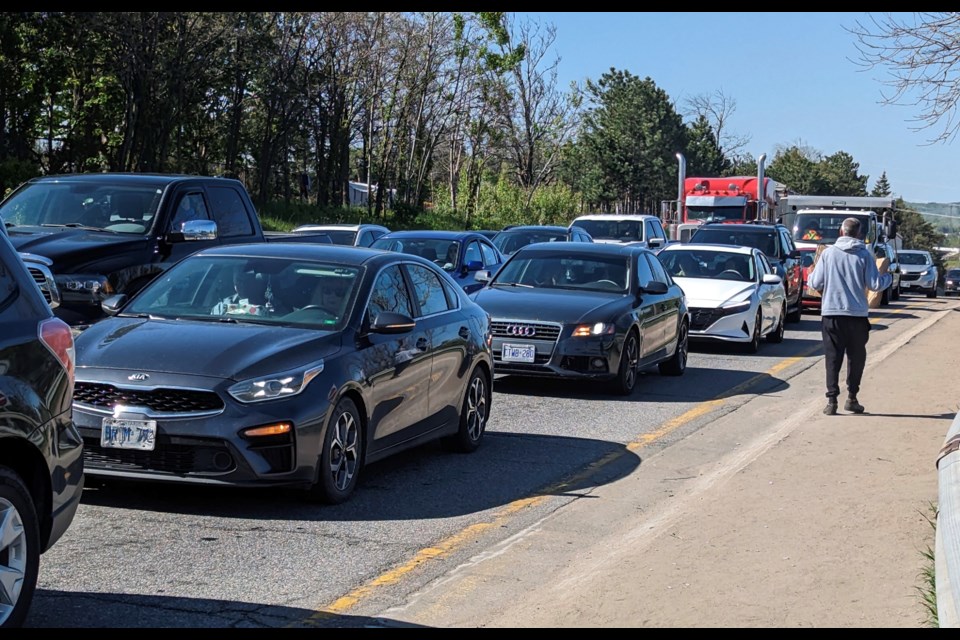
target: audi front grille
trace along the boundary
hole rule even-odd
[[[517,321],[503,321],[497,320],[491,322],[491,332],[494,337],[515,340],[536,340],[556,342],[561,332],[561,325],[550,323],[536,323]]]

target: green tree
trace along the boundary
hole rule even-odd
[[[818,169],[818,162],[810,158],[810,152],[795,145],[783,150],[778,151],[767,167],[766,174],[771,178],[786,185],[793,191],[797,193],[811,195],[826,194],[824,180],[822,174]]]
[[[892,193],[891,188],[885,170],[875,183],[870,195],[874,197],[889,197]]]
[[[725,158],[713,129],[706,117],[702,115],[688,126],[688,142],[685,154],[687,165],[687,175],[691,176],[714,177],[724,175],[733,165]]]
[[[866,186],[869,176],[859,174],[859,163],[855,162],[850,154],[839,150],[835,154],[823,158],[818,165],[818,169],[823,181],[824,195],[859,196],[867,196]]]
[[[584,129],[579,142],[583,147],[581,151],[582,171],[578,176],[577,185],[590,205],[601,210],[632,211],[659,211],[661,201],[675,198],[676,172],[676,149],[686,149],[687,130],[667,94],[649,78],[641,79],[627,71],[620,71],[612,68],[597,81],[587,80],[586,90],[588,105],[583,122]]]

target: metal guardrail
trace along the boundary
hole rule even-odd
[[[938,626],[942,628],[960,628],[960,414],[956,414],[937,459],[938,481],[938,500],[934,556],[935,585]]]

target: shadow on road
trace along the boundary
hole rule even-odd
[[[254,520],[353,521],[410,520],[451,518],[501,507],[537,495],[587,491],[630,474],[640,465],[640,457],[619,443],[595,439],[560,437],[501,431],[488,433],[480,449],[469,455],[447,453],[438,443],[430,443],[364,467],[357,487],[346,504],[325,505],[308,502],[302,491],[286,488],[227,488],[116,480],[105,481],[89,476],[81,503],[105,507]]]
[[[387,618],[341,615],[294,607],[222,600],[165,596],[61,591],[37,589],[24,627],[29,628],[317,628],[426,628],[421,625]]]

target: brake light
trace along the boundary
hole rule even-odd
[[[73,337],[70,327],[63,321],[58,318],[49,318],[41,322],[39,326],[39,338],[48,349],[54,354],[64,367],[69,377],[72,386],[75,379],[75,350]]]

